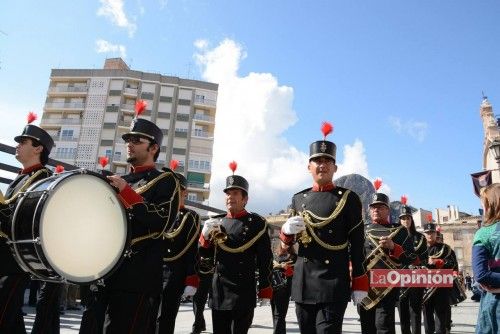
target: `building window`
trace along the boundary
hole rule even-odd
[[[453,234],[453,240],[457,241],[462,240],[463,240],[462,232],[460,231],[454,231]]]
[[[463,259],[464,255],[463,257],[463,248],[461,247],[455,247],[455,249],[454,249],[457,259],[459,260]]]
[[[187,198],[188,200],[196,202],[198,201],[197,196],[195,193],[188,193]]]
[[[110,162],[112,159],[112,151],[111,149],[107,149],[105,152],[105,155],[108,159]]]
[[[448,221],[448,217],[443,217],[443,222],[447,222]]]
[[[62,130],[61,135],[61,139],[64,140],[69,140],[73,138],[73,136],[74,130]]]

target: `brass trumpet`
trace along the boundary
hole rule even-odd
[[[220,244],[225,242],[227,239],[227,233],[225,232],[221,229],[216,229],[218,230],[213,230],[211,231],[209,236],[211,241],[212,239],[216,244]]]

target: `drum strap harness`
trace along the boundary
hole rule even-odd
[[[0,192],[0,205],[8,205],[15,201],[22,193],[26,191],[29,186],[35,181],[38,176],[44,172],[45,172],[49,171],[45,168],[42,168],[34,173],[32,176],[30,176],[17,192],[10,197],[9,199],[5,199],[1,191]],[[4,238],[9,239],[8,235],[0,231],[0,237]]]
[[[174,177],[172,173],[168,172],[164,172],[143,186],[136,189],[136,193],[141,194],[145,192],[149,189],[160,180],[166,177],[170,176],[174,179],[176,186],[175,190],[172,194],[172,197],[166,202],[160,205],[166,204],[168,205],[167,216],[162,213],[166,210],[163,208],[156,208],[156,205],[152,205],[155,207],[154,211],[163,218],[166,218],[167,224],[170,218],[170,213],[172,209],[172,205],[174,197],[179,195],[179,184],[178,179]],[[163,236],[168,224],[165,225],[161,232],[155,232],[135,238],[131,240],[131,246],[132,246],[141,241],[149,239],[157,239]],[[127,255],[131,255],[133,251],[129,250]]]
[[[185,254],[187,251],[198,237],[200,230],[200,224],[196,224],[196,228],[195,232],[184,248],[176,255],[171,257],[167,257],[163,258],[164,261],[169,262],[175,261]],[[163,233],[163,237],[167,239],[172,239],[178,235],[184,227],[186,221],[188,217],[193,215],[188,211],[186,215],[184,215],[184,216],[179,227],[173,231],[169,233]]]

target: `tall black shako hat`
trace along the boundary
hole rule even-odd
[[[145,110],[147,106],[146,101],[142,100],[137,100],[135,107],[136,116],[132,121],[130,127],[130,131],[122,135],[122,139],[126,141],[129,137],[134,136],[138,136],[146,138],[150,140],[159,145],[162,143],[163,134],[161,130],[157,125],[150,121],[143,119],[138,118]]]
[[[234,175],[235,170],[236,172],[237,166],[237,162],[233,161],[229,163],[229,168],[232,170],[233,174],[227,177],[226,180],[226,186],[223,191],[225,192],[231,189],[240,189],[244,191],[248,196],[248,192],[249,186],[248,181],[243,177],[238,175]]]
[[[377,204],[383,204],[390,208],[389,202],[389,198],[386,194],[379,192],[378,191],[382,185],[382,181],[380,178],[376,178],[374,182],[374,186],[376,191],[373,195],[372,197],[372,201],[370,204],[370,206]]]
[[[313,142],[310,146],[310,155],[309,160],[320,157],[325,157],[330,158],[336,161],[336,145],[332,142],[326,140],[327,135],[333,132],[333,125],[328,122],[323,122],[322,125],[321,130],[324,136],[323,140]]]
[[[401,198],[401,204],[399,218],[406,216],[412,216],[412,212],[410,207],[407,205],[407,201],[408,199],[406,195],[402,195]]]
[[[437,232],[438,230],[436,224],[433,223],[433,221],[432,214],[430,213],[426,215],[427,222],[424,226],[423,232]]]
[[[27,118],[28,124],[25,126],[21,135],[15,137],[14,140],[19,143],[23,138],[29,138],[38,141],[45,149],[49,154],[54,145],[54,142],[51,136],[43,129],[30,123],[37,119],[37,115],[33,112],[29,112]]]
[[[186,190],[188,185],[186,177],[182,174],[178,172],[175,172],[175,170],[179,165],[179,161],[177,160],[171,160],[170,163],[170,168],[173,172],[174,170],[174,176],[178,179],[180,187],[183,189],[181,190]]]

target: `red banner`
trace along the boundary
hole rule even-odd
[[[370,272],[370,287],[448,287],[452,287],[454,277],[452,269],[372,269]]]

